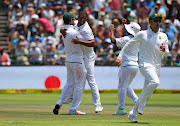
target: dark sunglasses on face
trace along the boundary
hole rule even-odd
[[[161,20],[152,20],[157,23],[157,22],[161,23]]]

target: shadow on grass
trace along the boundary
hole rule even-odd
[[[49,113],[45,113],[43,114],[38,114],[41,115],[52,115],[57,116],[66,115],[70,115],[68,114],[62,114],[54,115],[53,113],[51,114],[52,113],[47,114]]]
[[[131,124],[149,124],[151,123],[143,122],[134,123],[130,122],[118,122],[118,123]],[[117,122],[116,121],[116,123],[117,123]]]

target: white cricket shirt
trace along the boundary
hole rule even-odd
[[[138,61],[138,57],[139,45],[141,44],[138,43],[136,44],[128,51],[123,55],[122,60],[123,62],[128,61],[133,61],[137,62]],[[117,47],[122,47],[120,48],[124,47],[127,42],[133,38],[133,35],[130,35],[126,36],[120,38],[116,38],[116,43]]]
[[[64,29],[68,29],[66,31],[66,36],[64,39],[64,35],[62,38],[65,46],[66,52],[66,62],[78,63],[82,63],[83,61],[83,52],[80,45],[78,44],[73,44],[72,39],[76,38],[77,35],[79,37],[77,38],[83,39],[79,32],[75,29],[73,25],[66,25],[65,24]]]
[[[94,36],[92,31],[88,23],[86,21],[84,24],[79,27],[76,27],[77,29],[84,38],[86,42],[87,41],[94,39]],[[89,47],[82,45],[81,45],[84,55],[85,61],[88,60],[95,59],[95,55],[94,48],[93,47]]]
[[[139,54],[139,64],[146,63],[151,63],[152,65],[156,65],[160,66],[161,64],[161,59],[163,55],[166,56],[167,56],[169,52],[168,45],[168,39],[166,34],[161,32],[160,33],[160,28],[159,31],[156,33],[154,33],[149,27],[147,30],[138,32],[135,37],[130,40],[124,47],[119,54],[118,59],[122,59],[122,57],[128,50],[134,46],[134,44],[139,43],[140,43]],[[162,44],[162,42],[165,46],[166,47],[165,52],[160,51],[160,47]]]

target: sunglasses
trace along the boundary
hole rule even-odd
[[[157,22],[161,23],[161,20],[152,20],[157,23]]]

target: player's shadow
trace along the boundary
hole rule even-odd
[[[151,124],[147,122],[140,122],[136,123],[126,122],[117,122],[115,123],[119,123],[130,124]]]
[[[56,115],[52,114],[46,114],[48,113],[44,114],[38,114],[41,115],[52,115],[56,116],[65,115],[70,115],[68,114],[60,114]]]

